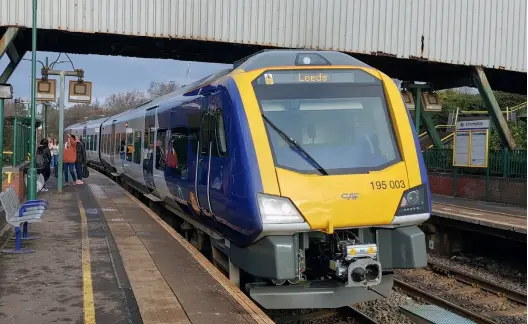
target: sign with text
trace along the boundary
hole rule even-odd
[[[484,168],[488,167],[488,151],[489,147],[488,145],[489,133],[488,129],[478,129],[476,130],[459,130],[455,132],[455,135],[453,149],[453,166],[460,167],[465,167]]]
[[[480,120],[466,120],[458,121],[455,126],[456,131],[469,130],[488,130],[490,127],[490,120],[488,119],[484,119]]]

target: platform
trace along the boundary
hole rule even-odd
[[[475,224],[483,226],[526,234],[527,232],[527,210],[519,207],[487,202],[477,201],[461,198],[432,194],[432,200],[433,204],[432,211],[433,216],[452,219],[458,221]]]
[[[224,276],[189,243],[156,215],[122,188],[97,172],[91,171],[90,177],[81,185],[65,187],[61,195],[53,189],[38,196],[42,199],[47,199],[50,203],[41,223],[31,224],[29,229],[31,235],[41,236],[37,241],[23,241],[23,246],[35,249],[35,253],[14,255],[0,254],[0,323],[156,323],[274,323],[255,304]]]

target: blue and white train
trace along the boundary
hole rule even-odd
[[[389,296],[392,286],[394,269],[425,267],[427,261],[424,233],[417,226],[429,218],[431,210],[430,192],[427,176],[415,130],[398,88],[387,75],[343,53],[319,51],[273,50],[261,52],[235,63],[233,67],[117,115],[70,126],[67,131],[82,137],[86,145],[90,164],[139,191],[155,204],[161,204],[175,214],[173,225],[246,291],[258,303],[268,309],[303,308],[333,308]]]

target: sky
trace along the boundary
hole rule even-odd
[[[76,69],[84,69],[84,80],[92,82],[93,91],[92,95],[93,101],[97,99],[102,102],[109,95],[119,92],[124,92],[133,90],[146,91],[151,81],[174,81],[179,84],[186,84],[202,78],[219,70],[226,68],[230,65],[212,63],[190,62],[189,81],[187,76],[188,62],[184,61],[156,59],[149,59],[112,56],[68,54]],[[28,51],[20,63],[8,82],[13,85],[14,97],[30,100],[31,55]],[[37,59],[44,63],[47,56],[50,64],[56,60],[60,53],[46,52],[37,52]],[[74,69],[66,56],[62,54],[59,61],[67,61],[64,63],[56,64],[53,69],[70,70]],[[0,60],[0,75],[10,60],[5,54]],[[40,70],[42,65],[37,62],[37,78],[41,77]],[[53,78],[57,78],[57,88],[59,88],[58,76]]]

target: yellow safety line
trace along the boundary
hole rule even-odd
[[[166,223],[157,215],[131,194],[125,190],[122,190],[126,195],[169,233],[172,237],[188,251],[191,255],[209,274],[213,276],[222,287],[241,305],[257,323],[268,324],[274,323],[270,318],[232,283],[193,246],[171,227]],[[109,179],[108,180],[116,186],[120,186],[115,182]]]
[[[91,271],[91,263],[89,241],[87,229],[87,220],[84,207],[81,201],[78,192],[77,195],[77,199],[81,217],[82,225],[82,263],[83,285],[83,298],[84,320],[84,324],[95,324],[95,312],[93,290],[92,278]]]

